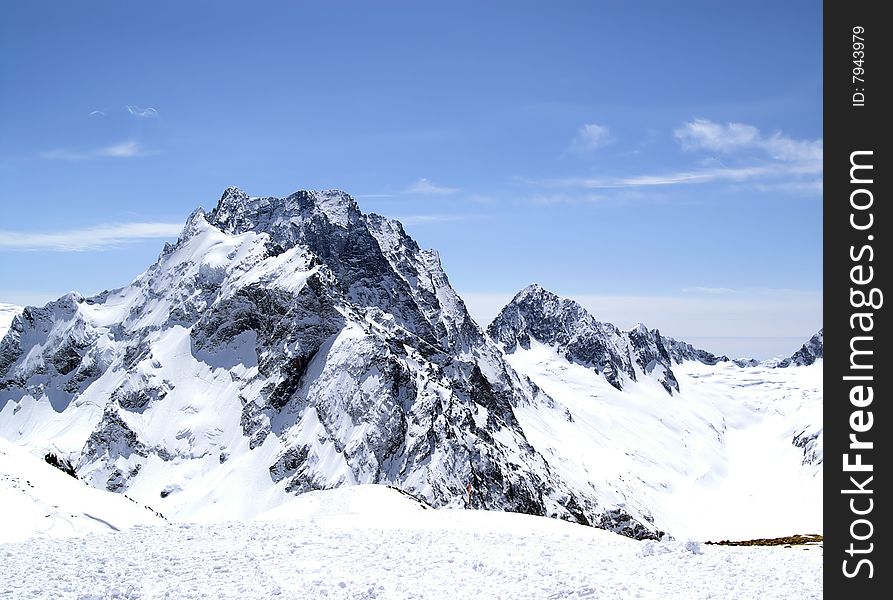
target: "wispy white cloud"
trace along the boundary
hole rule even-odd
[[[81,160],[87,160],[99,158],[132,158],[156,154],[156,152],[147,150],[138,142],[134,140],[130,140],[90,150],[82,151],[66,149],[54,149],[40,154],[40,157],[49,160],[68,160],[72,161]]]
[[[94,110],[89,113],[89,116],[94,117],[105,116],[106,114],[104,111],[100,110],[96,109],[98,110]]]
[[[54,149],[41,153],[39,156],[44,159],[51,160],[85,160],[96,157],[95,155],[89,152],[79,152],[66,149]]]
[[[135,116],[141,118],[153,118],[158,116],[158,112],[155,108],[151,107],[142,108],[138,106],[132,105],[127,105],[126,109],[130,115]]]
[[[582,126],[573,141],[571,146],[573,150],[582,151],[590,151],[608,144],[612,139],[609,129],[605,126],[594,123],[589,123]]]
[[[0,230],[0,250],[51,251],[92,251],[103,250],[123,244],[147,239],[168,238],[175,238],[183,228],[181,223],[143,222],[124,223],[102,224],[86,228],[48,232],[30,232],[7,230]]]
[[[576,177],[551,179],[528,182],[535,183],[549,187],[574,187],[592,189],[633,188],[637,187],[662,186],[685,184],[697,184],[721,181],[742,181],[770,174],[776,169],[770,166],[753,166],[755,167],[715,168],[707,168],[652,174],[645,174],[626,177],[608,178],[589,177],[585,178]]]
[[[723,125],[704,119],[695,119],[674,130],[674,136],[686,150],[707,149],[722,152],[728,152],[757,144],[761,136],[758,129],[754,126],[738,123],[730,123]]]
[[[97,155],[100,156],[122,158],[127,158],[136,157],[145,153],[138,142],[131,140],[104,147],[97,150]]]
[[[706,183],[720,181],[743,181],[772,174],[777,168],[765,165],[763,166],[731,167],[716,167],[673,172],[651,175],[640,175],[603,182],[596,180],[590,180],[585,187],[624,187],[653,186]]]
[[[684,151],[705,150],[723,155],[724,160],[713,157],[687,169],[613,177],[571,177],[528,182],[548,187],[565,187],[591,189],[634,188],[702,184],[720,182],[747,183],[762,191],[821,192],[822,186],[823,158],[822,140],[800,140],[778,133],[766,135],[754,126],[738,123],[719,124],[705,119],[695,119],[676,129],[674,136]]]
[[[756,126],[733,122],[722,124],[705,119],[695,119],[674,130],[674,136],[685,150],[706,150],[727,154],[743,151],[759,151],[766,154],[770,159],[787,162],[808,163],[820,168],[823,157],[823,140],[798,140],[778,132],[768,135],[763,134]]]
[[[428,195],[435,195],[440,196],[453,194],[459,191],[458,188],[448,187],[435,184],[426,178],[421,178],[405,190],[405,193],[409,194]]]

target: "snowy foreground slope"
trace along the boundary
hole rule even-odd
[[[36,537],[63,538],[78,536],[96,532],[118,531],[137,525],[152,525],[166,523],[154,511],[121,495],[93,488],[5,440],[0,437],[0,539],[0,543],[14,542]]]
[[[316,600],[320,598],[381,599],[487,598],[513,600],[553,598],[646,599],[821,599],[822,547],[719,547],[687,542],[638,541],[589,527],[531,515],[427,508],[391,489],[380,486],[355,486],[305,494],[254,521],[133,528],[126,532],[90,535],[79,539],[36,540],[0,546],[0,596],[16,598],[90,599],[109,598],[279,598]]]
[[[690,361],[674,367],[682,391],[671,399],[654,380],[631,381],[622,393],[591,370],[558,357],[552,348],[533,342],[530,350],[520,350],[509,356],[515,369],[530,376],[544,391],[567,407],[574,420],[556,419],[553,413],[526,406],[517,415],[531,444],[542,449],[557,472],[591,487],[602,500],[623,506],[633,514],[648,510],[662,529],[699,540],[744,539],[822,532],[823,505],[821,464],[807,464],[803,449],[791,443],[808,423],[822,423],[822,363],[795,369],[774,369],[760,366],[743,369],[729,362],[711,366]]]

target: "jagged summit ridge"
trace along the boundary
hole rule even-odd
[[[717,355],[686,342],[662,335],[658,329],[649,329],[641,323],[624,332],[612,324],[599,321],[575,301],[560,297],[535,283],[520,290],[489,325],[487,332],[509,354],[519,347],[529,350],[531,340],[553,346],[568,360],[594,369],[603,375],[616,389],[622,389],[624,376],[635,382],[642,373],[650,374],[656,369],[661,383],[668,392],[678,391],[679,387],[672,369],[672,365],[694,360],[709,366],[730,361],[740,367],[768,366],[781,368],[810,365],[823,356],[823,329],[816,334],[790,357],[780,360],[731,359],[724,355]]]
[[[296,192],[284,198],[264,197],[252,197],[237,187],[229,187],[224,192],[217,205],[208,216],[208,221],[222,230],[231,233],[237,233],[249,230],[258,230],[272,233],[277,229],[288,225],[292,219],[311,218],[314,214],[323,215],[330,222],[341,227],[348,227],[362,216],[358,206],[354,199],[344,191],[338,190],[312,191],[304,190]]]
[[[231,187],[226,190],[217,206],[207,215],[207,223],[227,233],[237,235],[253,232],[268,236],[269,253],[277,253],[299,246],[307,249],[332,272],[337,284],[350,300],[362,305],[379,307],[394,316],[401,325],[435,345],[446,345],[447,350],[467,349],[472,345],[480,343],[482,333],[468,314],[465,305],[451,287],[435,251],[421,250],[398,222],[375,214],[364,215],[352,197],[340,190],[298,191],[284,198],[251,197],[240,189]]]
[[[779,367],[796,366],[805,366],[810,365],[823,358],[823,327],[815,334],[796,352],[790,357],[782,361],[778,365]]]
[[[575,301],[560,297],[536,284],[531,284],[520,291],[492,322],[488,328],[488,334],[510,353],[518,347],[529,349],[532,341],[554,346],[568,360],[594,369],[603,375],[616,389],[622,389],[624,378],[635,381],[644,374],[655,375],[668,393],[679,392],[679,385],[671,368],[673,359],[663,338],[657,330],[649,330],[641,325],[626,332],[609,323],[599,322]],[[678,355],[685,349],[673,347]]]

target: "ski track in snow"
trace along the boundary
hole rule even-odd
[[[427,599],[448,598],[541,599],[587,598],[722,599],[822,598],[822,547],[720,547],[681,542],[639,542],[600,530],[551,519],[518,514],[454,510],[428,510],[395,491],[379,486],[359,486],[306,494],[255,521],[135,527],[127,531],[66,539],[39,539],[0,545],[0,597],[9,598],[97,599],[102,598],[276,598]]]

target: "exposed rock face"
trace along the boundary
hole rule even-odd
[[[777,365],[778,367],[799,366],[805,366],[813,364],[817,360],[823,358],[823,329],[821,329],[809,339],[801,348],[790,357],[782,361]]]
[[[718,356],[705,350],[697,348],[686,342],[676,340],[670,337],[664,337],[664,342],[674,363],[680,363],[693,360],[708,365],[715,365],[721,362],[729,361],[729,357],[722,355]]]
[[[26,308],[0,343],[0,436],[50,441],[76,460],[77,475],[95,485],[154,502],[167,515],[216,510],[223,489],[242,490],[238,514],[260,512],[290,493],[357,483],[387,483],[420,497],[434,506],[463,505],[471,483],[474,507],[547,515],[608,528],[639,538],[657,535],[655,528],[562,479],[528,441],[514,411],[520,406],[552,407],[553,401],[508,365],[498,347],[482,333],[451,286],[435,252],[420,249],[396,221],[361,213],[353,199],[341,191],[299,192],[285,198],[253,198],[231,187],[211,212],[194,211],[176,244],[166,246],[156,263],[126,287],[86,299],[73,293],[41,308]],[[575,322],[569,316],[559,332],[577,358],[598,366],[621,386],[620,374],[658,371],[668,392],[679,388],[669,368],[670,356],[657,332],[626,335],[596,323],[590,338],[574,335]]]
[[[672,365],[690,361],[711,365],[730,361],[742,368],[763,365],[781,368],[808,365],[823,357],[823,329],[814,335],[802,348],[790,357],[780,361],[761,361],[745,358],[732,360],[724,355],[717,355],[671,337],[662,336],[657,329],[650,330],[641,324],[629,331],[622,331],[613,324],[598,321],[575,301],[557,296],[535,283],[521,290],[502,310],[488,327],[488,334],[510,354],[518,347],[529,349],[531,340],[555,347],[567,360],[592,368],[603,375],[616,388],[623,389],[623,375],[634,381],[643,374],[652,374],[656,370],[660,381],[668,392],[679,391],[679,385],[671,369]]]
[[[649,330],[642,325],[625,332],[610,323],[599,322],[575,301],[559,297],[536,284],[532,284],[517,294],[488,327],[488,333],[495,340],[501,343],[506,352],[511,352],[519,346],[529,350],[531,340],[555,347],[567,360],[589,367],[602,374],[616,389],[622,389],[624,377],[635,382],[642,374],[655,376],[670,394],[679,391],[679,385],[671,368],[673,362],[684,360],[721,360],[706,352],[661,336],[659,330]]]

